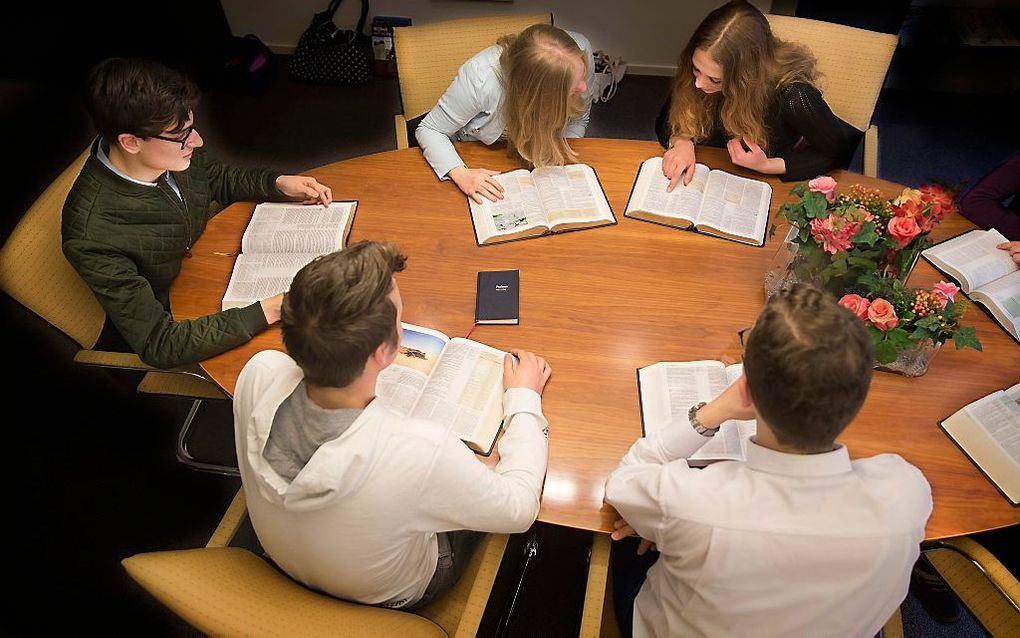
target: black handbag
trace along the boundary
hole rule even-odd
[[[326,11],[315,14],[309,26],[302,35],[290,62],[289,71],[291,78],[305,82],[321,84],[354,85],[364,85],[372,78],[372,59],[371,38],[363,33],[368,11],[368,0],[362,0],[361,14],[355,31],[338,29],[332,19],[343,0],[331,0]]]

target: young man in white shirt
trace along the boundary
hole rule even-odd
[[[515,367],[509,355],[504,362],[504,416],[507,428],[498,445],[499,461],[493,469],[485,467],[446,424],[409,419],[390,410],[374,397],[379,373],[393,362],[400,342],[402,302],[394,274],[403,270],[406,258],[388,243],[360,242],[338,252],[318,258],[298,272],[282,304],[282,337],[289,354],[265,350],[252,358],[239,375],[234,401],[237,454],[250,517],[260,542],[274,562],[292,577],[312,588],[356,602],[405,609],[423,607],[449,589],[463,571],[481,534],[471,531],[511,533],[527,530],[536,518],[547,461],[546,423],[539,398],[552,370],[543,359],[525,351],[513,351],[519,360]]]
[[[635,532],[642,538],[636,554],[630,545],[617,544],[612,554],[617,617],[625,636],[875,636],[903,599],[932,505],[929,486],[921,473],[897,455],[887,454],[851,461],[847,448],[834,441],[857,414],[867,395],[872,373],[872,345],[863,323],[821,290],[800,286],[773,296],[759,317],[745,344],[744,375],[713,401],[693,407],[689,414],[658,433],[637,441],[607,480],[606,499],[622,516],[612,537],[617,541]],[[757,435],[750,441],[746,462],[719,462],[701,470],[690,468],[685,460],[705,443],[727,419],[757,419]],[[650,544],[656,546],[659,554],[645,554]]]

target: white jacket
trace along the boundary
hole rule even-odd
[[[436,532],[464,529],[508,533],[525,531],[534,521],[539,509],[539,496],[548,460],[540,396],[528,389],[510,389],[503,397],[508,426],[499,446],[500,461],[495,470],[488,469],[445,425],[402,418],[375,399],[340,437],[322,445],[291,483],[279,476],[262,456],[277,409],[303,378],[301,370],[289,356],[279,351],[260,351],[241,371],[234,398],[235,440],[248,511],[261,544],[276,563],[292,577],[310,587],[338,597],[369,604],[400,606],[420,600],[435,570],[438,556]]]
[[[479,141],[490,146],[502,136],[506,124],[500,110],[503,92],[500,76],[499,58],[502,50],[497,44],[481,51],[462,65],[453,81],[436,105],[422,121],[414,133],[427,161],[439,177],[445,179],[448,172],[463,163],[451,141]],[[583,138],[589,121],[594,77],[594,61],[590,43],[585,36],[575,32],[567,31],[584,53],[586,61],[588,94],[584,98],[584,110],[577,118],[569,120],[562,137],[571,138]]]

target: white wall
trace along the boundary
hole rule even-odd
[[[411,17],[414,25],[465,16],[552,12],[557,26],[581,32],[589,38],[595,49],[602,49],[614,56],[621,56],[630,64],[629,73],[671,75],[675,72],[676,59],[699,22],[724,0],[518,0],[507,2],[468,0],[371,0],[367,32],[375,15]],[[315,12],[324,10],[329,0],[221,0],[234,35],[253,33],[278,52],[290,53]],[[360,0],[344,0],[335,20],[341,27],[353,29],[360,11]],[[755,0],[754,4],[766,12],[771,5],[771,0]]]

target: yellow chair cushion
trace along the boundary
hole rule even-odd
[[[410,613],[349,603],[313,592],[296,583],[247,550],[227,547],[144,553],[125,559],[122,563],[132,578],[162,603],[203,633],[213,635],[282,636],[392,636],[398,638],[447,636],[442,629],[428,620]]]

